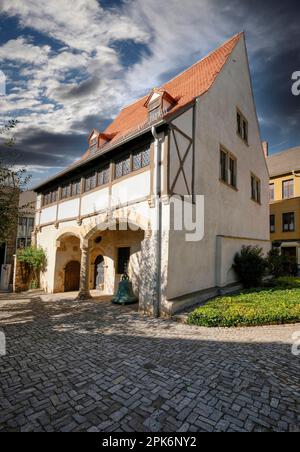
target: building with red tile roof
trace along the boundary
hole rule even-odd
[[[162,86],[151,89],[147,95],[125,108],[104,131],[93,130],[89,137],[89,148],[84,157],[74,165],[38,187],[36,243],[48,250],[48,268],[42,275],[42,285],[47,292],[79,291],[79,299],[91,297],[91,290],[96,288],[98,294],[111,297],[118,292],[118,286],[123,273],[128,272],[141,313],[156,316],[167,316],[220,293],[236,290],[238,281],[232,265],[235,254],[244,246],[260,246],[266,253],[270,247],[269,224],[268,171],[262,146],[252,87],[244,34],[240,33],[185,71]]]

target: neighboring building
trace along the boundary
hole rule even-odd
[[[36,193],[32,191],[21,192],[21,193],[15,197],[17,202],[19,202],[19,214],[18,225],[15,231],[12,232],[8,241],[0,245],[0,282],[4,265],[6,272],[9,265],[9,279],[12,284],[14,256],[17,249],[31,245],[32,234],[34,230],[36,197]]]
[[[296,260],[300,271],[300,146],[292,149],[269,156],[267,160],[270,176],[270,228],[271,238],[273,245],[281,249],[282,253]]]
[[[20,214],[18,222],[17,238],[16,247],[18,249],[23,248],[31,246],[32,240],[32,235],[34,230],[35,218],[36,193],[32,191],[25,191],[20,194],[20,198],[19,203]]]
[[[239,34],[202,60],[160,88],[125,108],[104,132],[94,130],[89,137],[89,148],[82,159],[61,173],[37,187],[36,242],[47,250],[48,267],[42,278],[42,286],[48,293],[79,290],[79,299],[89,297],[91,289],[98,288],[103,295],[113,295],[126,267],[139,300],[140,311],[152,315],[168,315],[202,299],[218,293],[220,288],[229,288],[236,283],[236,276],[232,268],[233,258],[243,245],[260,245],[267,252],[269,248],[269,225],[268,172],[262,147],[249,70],[244,34]],[[194,213],[198,200],[197,195],[205,195],[204,223],[205,231],[203,240],[187,242],[186,231],[179,231],[172,227],[172,200],[173,195],[188,196]],[[128,231],[124,226],[127,222],[135,227]],[[118,230],[111,230],[116,221]]]

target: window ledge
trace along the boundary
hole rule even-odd
[[[219,180],[222,184],[236,192],[239,192],[239,189],[237,187],[233,186],[230,184],[219,178]]]

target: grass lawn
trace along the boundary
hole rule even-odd
[[[191,325],[210,327],[228,327],[247,326],[292,323],[300,322],[300,278],[280,278],[269,285],[271,286],[258,289],[246,290],[236,295],[221,297],[215,299],[209,302],[204,306],[198,308],[189,315],[188,322]]]

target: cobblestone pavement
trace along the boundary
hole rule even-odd
[[[7,356],[0,358],[0,431],[88,431],[125,432],[130,431],[165,432],[229,431],[300,431],[300,391],[299,382],[300,358],[291,354],[292,334],[300,329],[300,325],[227,330],[197,328],[169,321],[143,319],[130,309],[112,306],[109,302],[95,301],[80,303],[69,300],[63,301],[54,296],[45,296],[37,293],[33,295],[8,296],[0,295],[0,328],[7,336]]]

